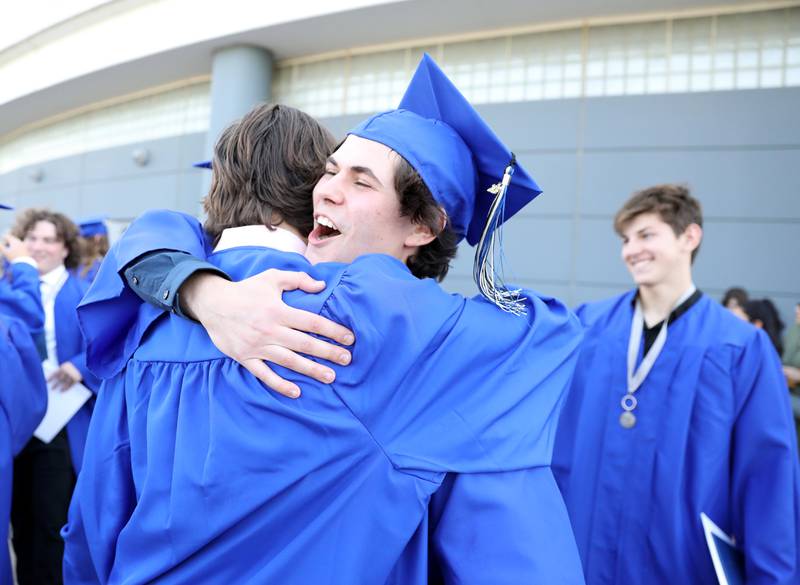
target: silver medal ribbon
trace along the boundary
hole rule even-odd
[[[664,320],[657,336],[653,344],[642,360],[638,368],[635,367],[644,327],[644,318],[641,302],[637,295],[629,339],[627,358],[627,394],[622,397],[621,404],[623,412],[620,418],[620,424],[627,429],[635,426],[636,418],[633,412],[639,402],[634,395],[646,378],[665,345],[667,338],[668,321],[671,314],[676,309],[695,293],[696,287],[692,284],[688,290],[679,298],[668,315]]]

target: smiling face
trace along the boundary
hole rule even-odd
[[[64,241],[58,237],[57,228],[52,222],[43,220],[35,223],[33,227],[26,233],[23,240],[31,255],[37,263],[40,274],[46,274],[62,264],[70,253]]]
[[[683,234],[676,236],[671,226],[663,221],[657,213],[643,213],[632,218],[622,231],[622,244],[621,257],[637,286],[656,286],[667,282],[677,276],[691,271],[691,254],[699,243],[695,229],[700,230],[699,226],[690,227]]]
[[[379,143],[350,135],[328,159],[325,172],[313,191],[314,213],[314,228],[309,235],[306,255],[312,263],[328,261],[349,262],[364,254],[381,253],[390,255],[404,262],[422,245],[433,239],[428,230],[402,215],[399,197],[395,187],[395,169],[400,159],[394,151]]]

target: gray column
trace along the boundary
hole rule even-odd
[[[210,104],[210,119],[206,152],[210,155],[217,138],[223,129],[233,121],[246,113],[256,104],[271,99],[271,90],[273,59],[271,53],[264,48],[252,46],[233,46],[216,51],[213,56]]]
[[[205,157],[211,159],[214,145],[219,135],[230,123],[244,115],[256,104],[270,99],[272,78],[273,60],[271,53],[266,49],[254,46],[241,45],[223,48],[216,51],[213,56],[210,95],[210,117],[205,149]],[[202,189],[203,193],[207,192],[210,182],[210,172],[204,178]]]

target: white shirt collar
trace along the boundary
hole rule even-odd
[[[303,255],[306,250],[306,243],[295,234],[281,227],[275,227],[272,231],[263,225],[250,225],[224,229],[214,250],[217,252],[237,247],[252,246],[265,247],[287,252],[293,252]]]
[[[40,276],[40,281],[50,286],[55,286],[64,278],[66,271],[65,265],[61,264],[49,272]]]

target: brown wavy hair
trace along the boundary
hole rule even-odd
[[[313,188],[324,172],[326,160],[335,143],[332,134],[308,114],[289,106],[274,104],[260,104],[223,131],[215,146],[212,164],[212,179],[209,191],[203,202],[207,217],[205,228],[216,245],[223,229],[247,225],[264,225],[271,229],[285,222],[306,237],[313,227]]]
[[[89,237],[79,237],[79,241],[81,252],[81,263],[82,267],[78,273],[82,278],[86,277],[93,264],[97,260],[102,260],[109,251],[110,245],[108,235],[104,234],[99,234]]]
[[[23,240],[39,221],[46,221],[55,225],[58,241],[63,242],[69,253],[64,261],[65,267],[69,269],[75,268],[79,265],[81,258],[79,239],[79,230],[76,224],[69,219],[66,215],[43,208],[30,208],[20,212],[12,229],[12,234]]]
[[[691,195],[688,187],[684,185],[672,184],[660,184],[636,192],[630,197],[616,214],[614,220],[614,228],[618,235],[622,236],[623,231],[634,218],[645,213],[656,213],[660,219],[671,227],[676,236],[682,235],[691,224],[703,225],[702,209],[698,200]],[[700,248],[699,244],[692,254],[691,259],[694,260]]]
[[[433,278],[441,282],[448,273],[451,262],[457,253],[458,239],[448,222],[443,226],[444,212],[418,173],[402,156],[398,156],[399,161],[395,170],[395,189],[399,196],[401,214],[411,219],[413,223],[426,225],[437,238],[418,249],[417,253],[408,258],[406,263],[410,271],[418,278]]]

